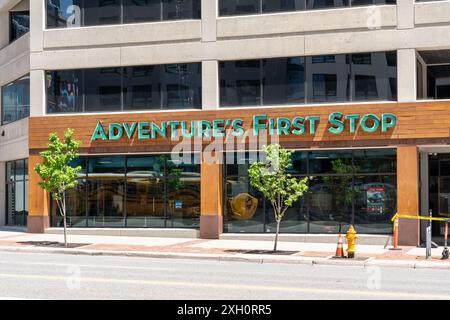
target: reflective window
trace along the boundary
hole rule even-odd
[[[167,109],[182,109],[201,108],[202,89],[201,76],[201,63],[192,63],[188,64],[178,64],[115,68],[86,69],[82,70],[47,71],[46,76],[47,98],[47,113],[103,112],[112,111]]]
[[[28,159],[11,161],[6,163],[6,207],[7,211],[6,218],[6,225],[21,226],[26,226],[28,213]]]
[[[86,26],[104,25],[113,24],[119,24],[121,20],[121,9],[120,0],[89,0],[83,2],[83,25]]]
[[[304,84],[305,86],[304,62],[304,58],[296,57],[298,58],[274,59],[266,59],[262,61],[263,67],[263,101],[265,105],[278,104],[304,103],[305,95]]]
[[[162,0],[163,8],[163,20],[170,20],[191,19],[201,19],[201,1],[195,0]]]
[[[280,232],[299,233],[335,233],[346,230],[350,224],[354,224],[358,232],[374,234],[388,234],[392,232],[391,217],[396,213],[396,149],[366,149],[349,151],[340,150],[320,151],[298,151],[293,153],[292,158],[293,165],[289,173],[298,178],[308,177],[309,191],[288,210],[280,227]],[[229,232],[275,232],[276,225],[272,207],[258,192],[249,186],[248,168],[251,162],[250,157],[243,157],[244,163],[238,162],[231,157],[226,157],[224,194],[227,204],[224,208],[224,231]]]
[[[396,0],[219,0],[219,15],[224,16],[256,14],[277,12],[290,11],[313,10],[317,9],[336,8],[353,6],[370,5],[395,4]]]
[[[55,71],[46,73],[47,101],[47,109],[49,113],[74,113],[83,111],[83,89],[82,74],[81,70],[68,70],[66,71]]]
[[[382,100],[397,100],[396,84],[397,74],[396,52],[390,52],[388,53],[377,53],[355,54],[351,54],[351,66],[354,84],[354,91],[352,99],[355,101]],[[391,86],[395,83],[394,88]]]
[[[78,27],[82,25],[82,21],[81,9],[83,0],[47,0],[47,28],[70,27]]]
[[[10,14],[10,42],[14,41],[23,35],[29,32],[30,24],[30,15],[29,11],[11,11]]]
[[[160,80],[160,84],[162,91],[162,107],[166,109],[200,108],[201,108],[201,64],[171,64],[161,66]]]
[[[396,52],[329,55],[303,57],[277,58],[254,60],[224,61],[219,63],[220,107],[275,105],[360,101],[383,100],[397,100],[397,74]]]
[[[110,25],[126,23],[139,23],[159,21],[189,19],[201,19],[201,0],[99,0],[47,0],[47,28],[65,28],[85,26]]]
[[[160,80],[160,68],[157,66],[143,66],[141,67],[129,67],[124,69],[124,110],[161,109],[161,96],[159,78]]]
[[[123,23],[135,23],[144,22],[159,21],[161,16],[162,8],[162,4],[161,0],[123,0]]]
[[[262,101],[261,96],[261,60],[247,60],[245,61],[232,61],[220,62],[219,70],[220,92],[221,96],[220,101],[221,106],[252,106],[261,105]]]
[[[102,68],[100,69],[88,69],[84,70],[84,84],[85,106],[85,112],[104,111],[120,111],[122,102],[121,100],[122,74],[122,68]]]
[[[29,77],[28,75],[24,77],[4,86],[1,90],[2,96],[1,95],[2,109],[2,125],[7,124],[30,116],[30,86]]]
[[[200,213],[200,168],[198,155],[194,155],[189,159],[184,159],[185,162],[172,160],[169,155],[125,156],[81,157],[72,162],[72,166],[80,165],[82,169],[79,175],[79,182],[76,188],[70,190],[66,195],[66,202],[68,206],[68,216],[69,226],[76,227],[105,227],[154,228],[169,227],[198,228]],[[62,222],[54,200],[51,207],[52,217],[52,225],[61,226]]]
[[[350,79],[350,66],[346,60],[345,55],[328,55],[326,56],[306,57],[306,81],[312,85],[308,86],[307,97],[307,102],[311,103],[318,102],[342,102],[349,101]]]

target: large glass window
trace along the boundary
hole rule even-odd
[[[24,77],[2,87],[2,98],[1,102],[2,108],[2,124],[4,125],[30,116],[30,83],[28,75]]]
[[[257,60],[222,61],[219,65],[220,103],[221,107],[275,105],[358,101],[397,100],[397,69],[396,52],[381,52],[375,53],[328,55],[302,57],[276,58]]]
[[[127,23],[138,23],[171,20],[196,19],[201,19],[201,0],[94,0],[47,0],[47,28],[65,28],[85,26],[108,25]]]
[[[47,98],[47,113],[53,113],[104,112],[113,111],[167,109],[196,109],[201,108],[202,85],[201,80],[201,63],[191,63],[189,64],[177,64],[131,67],[126,67],[54,71],[47,71],[46,76]]]
[[[7,210],[6,221],[6,225],[21,226],[26,226],[28,213],[28,159],[6,162],[6,206]]]
[[[119,227],[142,228],[182,227],[195,228],[199,227],[200,207],[200,168],[198,156],[193,154],[189,161],[174,161],[167,155],[137,155],[131,156],[80,157],[72,163],[73,167],[79,165],[83,168],[78,177],[79,182],[76,188],[69,191],[66,195],[69,226],[76,227]],[[55,203],[52,201],[52,225],[61,227],[62,221]]]
[[[355,6],[371,5],[396,4],[396,0],[219,0],[219,15],[222,16],[245,15],[277,12],[309,10],[346,7]]]
[[[396,149],[365,149],[349,151],[326,151],[296,152],[292,155],[293,163],[291,174],[298,178],[308,177],[309,191],[287,211],[285,218],[280,227],[281,232],[298,233],[337,233],[341,229],[347,228],[349,224],[354,224],[358,232],[376,234],[388,234],[392,232],[392,225],[390,221],[396,210]],[[225,223],[225,232],[274,232],[276,227],[272,208],[258,192],[249,186],[248,169],[250,163],[257,159],[247,156],[241,156],[231,161],[230,157],[226,157],[224,194],[226,203],[224,210]]]
[[[11,11],[10,14],[10,42],[14,41],[23,35],[29,32],[30,24],[30,15],[29,11]]]

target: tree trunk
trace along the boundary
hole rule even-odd
[[[276,252],[277,250],[277,246],[279,231],[280,224],[281,220],[277,220],[276,236],[275,237],[274,250],[272,251]]]
[[[64,211],[63,217],[64,233],[64,246],[66,247],[68,246],[67,239],[67,230],[66,215]]]

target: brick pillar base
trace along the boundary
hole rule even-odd
[[[44,233],[45,229],[50,227],[50,221],[49,216],[28,216],[27,221],[27,232],[30,233]]]
[[[200,218],[200,238],[205,239],[219,239],[221,232],[222,234],[223,226],[223,219],[222,215],[201,215]]]
[[[419,227],[419,222],[418,220],[408,219],[399,219],[398,240],[398,244],[402,246],[415,246],[419,245],[419,234],[420,236]]]

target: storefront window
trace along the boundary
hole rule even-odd
[[[6,224],[16,226],[26,226],[28,213],[28,159],[13,161],[6,163],[6,205],[7,209]]]
[[[80,165],[82,169],[79,174],[79,182],[76,188],[68,191],[66,195],[68,221],[70,227],[117,227],[140,228],[157,228],[172,227],[195,228],[199,227],[200,207],[200,167],[197,155],[193,155],[189,162],[173,162],[169,155],[143,155],[137,156],[81,157],[72,163],[73,167]],[[62,221],[56,203],[52,201],[52,225],[57,226],[62,226]]]
[[[341,150],[319,151],[297,151],[292,154],[293,166],[290,173],[297,178],[308,177],[309,191],[286,212],[285,218],[280,227],[280,232],[295,233],[336,233],[345,230],[350,224],[354,224],[358,232],[376,234],[387,234],[392,232],[392,226],[390,220],[396,210],[396,149],[367,149],[349,151]],[[271,205],[254,190],[249,187],[248,174],[249,161],[245,164],[228,163],[225,167],[225,178],[226,184],[225,197],[227,205],[224,211],[225,222],[224,227],[225,232],[274,232],[276,226]],[[247,215],[236,214],[230,204],[238,194],[243,194],[242,212],[252,211]],[[254,206],[251,196],[258,200],[258,206]]]
[[[2,93],[2,124],[4,125],[30,116],[30,86],[29,77],[28,75],[24,77],[4,86],[1,91]]]

